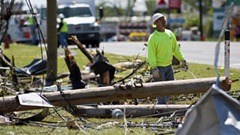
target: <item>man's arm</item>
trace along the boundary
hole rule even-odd
[[[59,24],[59,26],[57,30],[59,32],[63,25],[63,24],[62,20]]]
[[[176,39],[175,35],[171,32],[172,39],[173,45],[173,55],[180,61],[184,60],[185,59],[181,51]]]
[[[174,36],[173,40],[173,44],[174,42],[173,47],[174,45],[173,50],[174,55],[180,62],[181,60],[181,63],[182,67],[186,69],[187,71],[188,69],[188,65],[181,51],[176,39],[175,35],[172,33],[173,38]]]
[[[156,51],[153,40],[153,37],[150,37],[148,43],[148,48],[147,46],[148,50],[148,61],[152,69],[153,68],[157,66],[156,63],[156,57],[155,52],[156,54],[155,50]]]

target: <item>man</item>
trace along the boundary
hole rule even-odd
[[[148,61],[151,67],[151,73],[153,76],[153,81],[167,81],[174,80],[174,75],[172,67],[172,63],[173,55],[180,61],[181,61],[182,65],[185,69],[188,69],[188,66],[184,57],[180,49],[176,40],[176,38],[173,32],[165,28],[166,26],[166,21],[164,16],[160,13],[157,13],[152,16],[152,25],[157,28],[156,29],[149,37],[148,42]],[[166,96],[162,97],[158,97],[157,100],[157,104],[166,104],[167,100],[168,100],[169,96]]]
[[[31,44],[34,45],[36,44],[36,39],[37,41],[36,37],[37,39],[36,30],[36,24],[34,18],[33,14],[32,16],[31,14],[29,17],[29,27],[30,25],[32,39]]]
[[[62,48],[67,47],[67,43],[66,38],[68,30],[68,27],[66,21],[64,19],[64,15],[62,14],[59,15],[60,21],[58,28],[58,32],[60,32],[59,38],[60,42]]]

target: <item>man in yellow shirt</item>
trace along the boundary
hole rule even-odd
[[[166,21],[164,16],[160,13],[157,13],[153,15],[152,19],[152,23],[156,28],[156,30],[149,36],[148,43],[148,61],[151,67],[151,73],[153,76],[153,81],[167,81],[174,80],[174,75],[172,67],[172,63],[173,55],[180,61],[181,61],[182,65],[185,69],[188,69],[188,66],[184,57],[177,43],[176,37],[175,36],[173,32],[165,28],[166,26]],[[158,97],[157,100],[157,104],[166,104],[167,100],[168,100],[169,96],[166,96],[162,97]]]
[[[34,15],[30,15],[29,18],[29,24],[31,31],[32,40],[31,43],[32,45],[36,45],[37,43],[36,27],[36,23],[34,19],[35,15],[34,13]]]
[[[59,15],[60,21],[58,29],[58,32],[60,32],[59,39],[60,43],[62,48],[67,47],[68,44],[67,43],[66,37],[67,39],[66,35],[67,37],[68,27],[67,23],[64,19],[64,15],[62,14]]]

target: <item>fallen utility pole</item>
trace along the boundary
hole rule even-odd
[[[98,105],[94,106],[78,105],[77,108],[78,108],[77,112],[73,112],[72,114],[78,116],[80,116],[92,118],[92,117],[99,118],[108,118],[113,117],[112,115],[112,111],[116,110],[114,109],[120,109],[123,113],[125,108],[126,111],[125,113],[126,115],[126,117],[132,117],[151,116],[155,114],[159,114],[158,116],[161,114],[166,114],[168,113],[170,115],[174,112],[178,110],[179,113],[184,114],[184,112],[186,112],[190,106],[191,105],[184,105],[180,104],[176,105],[172,104],[162,105],[149,104],[147,105]]]
[[[187,94],[194,93],[200,93],[205,92],[212,87],[213,84],[216,84],[216,77],[209,78],[193,79],[186,80],[168,81],[162,82],[144,83],[140,86],[130,88],[126,89],[119,89],[112,86],[102,87],[83,89],[71,90],[63,91],[63,93],[60,92],[42,93],[42,96],[46,98],[52,105],[62,107],[69,106],[69,102],[72,105],[88,104],[95,103],[121,100],[139,98],[154,97],[158,96],[171,95]],[[34,106],[20,106],[17,96],[7,96],[0,98],[0,113],[4,113],[23,110],[36,109],[41,108]],[[226,81],[226,77],[219,77],[219,87],[225,91],[230,90],[231,84],[228,79]]]

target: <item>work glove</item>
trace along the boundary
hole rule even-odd
[[[160,74],[158,68],[156,67],[152,69],[152,73],[153,77],[157,79],[160,78]]]
[[[187,70],[188,70],[188,66],[186,60],[182,60],[181,63],[182,61],[182,67]]]

